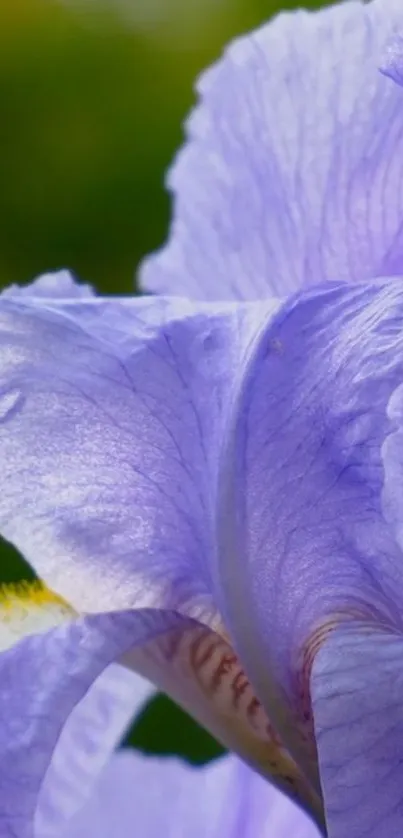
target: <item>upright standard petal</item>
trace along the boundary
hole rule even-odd
[[[317,829],[304,813],[234,757],[226,757],[201,769],[194,768],[172,759],[150,759],[130,751],[120,751],[111,761],[99,781],[93,795],[84,808],[68,825],[60,838],[87,838],[91,835],[101,838],[130,838],[134,833],[142,838],[198,838],[288,838],[320,838]]]
[[[340,623],[358,620],[399,632],[403,628],[403,556],[385,503],[384,480],[385,441],[395,429],[388,405],[403,381],[403,280],[386,280],[351,287],[341,284],[300,295],[282,310],[259,342],[234,409],[233,427],[222,466],[219,527],[218,576],[222,594],[221,611],[253,685],[286,745],[319,791],[310,697],[309,675],[317,649]]]
[[[187,130],[188,141],[172,169],[168,183],[174,195],[174,217],[167,247],[146,261],[140,276],[142,287],[150,291],[185,294],[197,299],[253,299],[275,294],[284,296],[304,285],[318,283],[326,279],[354,281],[403,271],[402,213],[403,209],[403,165],[402,161],[403,113],[402,91],[378,72],[382,49],[396,26],[403,24],[401,0],[375,0],[369,3],[347,2],[314,13],[304,11],[282,14],[259,30],[233,43],[222,60],[203,77],[198,86],[202,101],[189,120]]]
[[[18,294],[0,300],[0,456],[3,482],[0,497],[0,531],[18,547],[44,580],[79,611],[95,612],[154,605],[170,608],[202,607],[212,612],[210,558],[214,550],[214,517],[218,457],[228,398],[252,336],[279,305],[272,301],[263,306],[209,305],[195,306],[185,301],[153,300],[52,299]]]

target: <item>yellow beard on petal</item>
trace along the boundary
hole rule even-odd
[[[24,582],[0,586],[0,651],[7,649],[23,637],[27,635],[41,633],[72,619],[77,615],[70,605],[40,582],[36,580],[32,582]]]

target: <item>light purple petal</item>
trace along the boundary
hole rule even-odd
[[[383,456],[385,440],[394,427],[388,414],[389,402],[403,380],[403,282],[386,280],[354,286],[340,284],[303,294],[282,310],[259,343],[242,386],[228,448],[222,466],[218,573],[225,598],[220,609],[255,689],[286,744],[317,786],[306,665],[315,632],[329,630],[332,624],[359,617],[403,628],[403,556],[385,512]]]
[[[125,656],[125,661],[166,690],[212,730],[226,744],[238,750],[266,774],[276,773],[293,783],[278,756],[265,714],[258,725],[247,708],[255,700],[251,688],[236,702],[231,677],[245,677],[232,649],[223,637],[211,571],[215,550],[215,510],[219,453],[233,395],[255,337],[279,307],[277,302],[255,305],[195,305],[179,300],[55,300],[17,295],[0,302],[0,368],[3,420],[0,424],[0,449],[4,483],[0,497],[0,515],[4,534],[15,543],[45,580],[79,610],[94,612],[151,606],[188,613],[218,630],[217,634],[197,624],[190,632],[183,623],[159,642]],[[297,790],[301,797],[300,778],[296,778]]]
[[[40,838],[49,838],[59,834],[60,824],[77,811],[89,796],[96,779],[104,768],[111,754],[120,742],[128,726],[154,690],[149,682],[120,665],[112,663],[97,679],[73,710],[63,728],[42,784],[35,817],[35,829]]]
[[[93,796],[86,806],[72,821],[60,838],[87,838],[92,835],[98,838],[131,838],[134,834],[145,838],[248,838],[320,838],[316,828],[305,814],[234,757],[227,757],[201,769],[193,768],[173,759],[166,760],[145,758],[130,751],[122,751],[114,757],[101,778]]]
[[[311,684],[313,708],[322,786],[324,796],[329,838],[380,838],[400,838],[403,832],[402,752],[403,742],[403,637],[378,630],[368,625],[337,631],[325,642],[314,663]]]
[[[211,580],[209,565],[214,548],[214,513],[218,452],[231,393],[253,335],[279,306],[269,300],[265,306],[208,305],[196,306],[184,300],[149,299],[49,299],[17,295],[0,301],[0,458],[2,465],[2,486],[0,494],[0,527],[2,534],[17,546],[42,578],[78,610],[97,611],[162,604],[178,608],[196,602],[211,610]]]
[[[347,2],[314,13],[305,11],[282,14],[259,30],[232,43],[224,57],[199,82],[201,102],[187,124],[188,143],[178,157],[167,182],[174,194],[174,216],[169,242],[159,254],[147,260],[140,275],[141,286],[149,291],[182,294],[199,299],[250,299],[287,294],[304,285],[330,280],[359,280],[403,271],[402,209],[403,205],[403,93],[377,70],[386,41],[403,17],[401,0],[377,0],[373,3]]]
[[[4,462],[0,514],[4,534],[15,542],[45,580],[79,610],[110,612],[124,607],[174,609],[205,624],[182,623],[159,642],[125,656],[125,662],[171,694],[228,746],[239,752],[266,775],[276,774],[276,781],[311,805],[305,782],[287,756],[281,757],[266,715],[257,711],[254,694],[226,637],[217,609],[220,600],[211,575],[216,547],[215,514],[219,453],[237,385],[257,335],[279,307],[275,301],[259,304],[193,304],[178,300],[51,300],[16,296],[0,302],[0,332],[3,421],[0,425],[0,456]]]
[[[175,615],[143,612],[85,618],[44,633],[25,638],[0,655],[0,833],[3,838],[58,838],[63,821],[81,806],[95,776],[101,769],[130,717],[130,703],[134,715],[139,704],[136,688],[125,674],[121,675],[105,670],[127,650],[143,644],[176,622]]]

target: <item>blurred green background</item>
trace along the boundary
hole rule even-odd
[[[135,268],[142,256],[164,242],[169,218],[169,199],[163,188],[164,172],[182,138],[181,122],[194,100],[193,83],[200,70],[217,57],[228,40],[268,19],[280,6],[271,0],[109,0],[2,0],[0,12],[0,286],[30,280],[39,273],[68,266],[82,278],[108,294],[133,291]],[[130,736],[130,742],[152,752],[179,753],[195,762],[205,762],[220,751],[217,743],[161,695],[148,706]],[[0,543],[0,582],[33,577],[29,567],[10,547]],[[282,9],[301,4],[282,1]]]

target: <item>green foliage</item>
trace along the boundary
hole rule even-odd
[[[133,746],[148,754],[157,754],[163,756],[175,754],[196,765],[201,765],[223,754],[224,750],[210,735],[168,698],[163,695],[158,695],[149,702],[125,740],[125,744]]]

